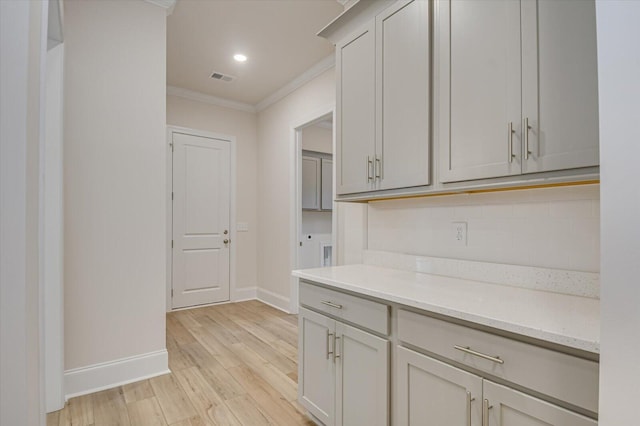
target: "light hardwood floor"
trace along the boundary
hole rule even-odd
[[[167,318],[167,345],[171,374],[72,399],[67,404],[63,410],[47,415],[47,426],[158,425],[193,426],[216,425],[313,425],[297,401],[297,316],[286,314],[258,301],[249,301],[168,313]]]

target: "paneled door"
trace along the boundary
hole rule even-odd
[[[229,247],[230,243],[230,141],[179,133],[173,133],[173,169],[172,186],[173,190],[172,309],[229,300],[230,291],[229,287],[230,265]]]

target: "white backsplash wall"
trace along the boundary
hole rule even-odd
[[[592,272],[599,272],[599,185],[583,185],[577,186],[444,196],[374,202],[368,204],[368,249],[418,255]],[[467,222],[467,246],[459,246],[455,240],[455,232],[452,222]]]

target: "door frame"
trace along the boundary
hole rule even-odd
[[[299,262],[298,252],[301,235],[302,213],[302,189],[301,185],[302,177],[302,132],[304,128],[322,121],[331,116],[333,121],[332,136],[332,154],[335,155],[336,149],[336,110],[335,103],[318,109],[293,123],[290,127],[290,183],[289,187],[290,193],[290,260],[291,270],[298,268]],[[298,314],[298,296],[299,278],[290,275],[289,313]],[[332,265],[335,266],[338,258],[337,235],[337,204],[334,199],[332,210]],[[335,160],[333,166],[333,193],[336,194]]]
[[[167,126],[166,135],[167,169],[166,191],[166,211],[167,215],[166,232],[166,311],[170,312],[175,310],[190,309],[192,307],[173,309],[171,296],[173,267],[171,246],[173,226],[172,193],[173,169],[173,157],[172,146],[173,134],[176,133],[228,141],[230,145],[230,199],[229,226],[231,243],[230,247],[229,268],[229,301],[200,305],[196,307],[200,307],[237,301],[236,288],[236,205],[236,137],[234,136],[176,126]]]

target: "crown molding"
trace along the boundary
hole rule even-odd
[[[231,100],[191,90],[173,86],[167,86],[166,94],[168,95],[175,96],[194,101],[202,102],[221,107],[233,109],[251,113],[256,113],[256,107],[250,104]]]
[[[331,54],[315,64],[307,70],[284,86],[274,92],[255,105],[255,109],[259,112],[271,105],[277,102],[326,71],[335,66],[335,54]]]
[[[164,8],[167,12],[167,16],[172,14],[176,4],[177,0],[144,0],[147,2],[154,5]]]

